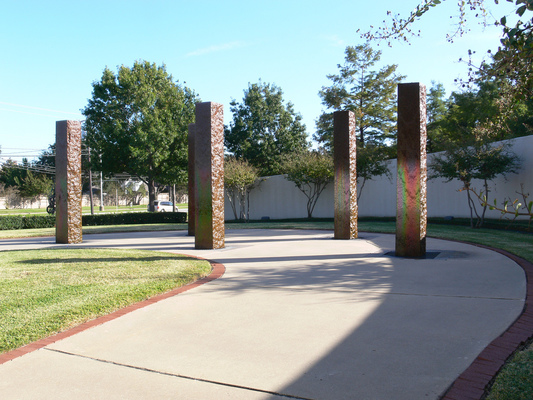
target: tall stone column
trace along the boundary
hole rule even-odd
[[[334,168],[335,172],[334,183],[334,239],[353,239],[358,237],[358,231],[357,222],[358,216],[357,193],[356,154],[356,146],[355,117],[353,112],[349,111],[340,111],[334,113]]]
[[[196,209],[195,214],[195,249],[217,249],[225,247],[224,200],[224,150],[223,143],[224,139],[223,108],[222,104],[207,102],[196,104],[195,143],[195,177],[194,182],[196,187],[195,194]]]
[[[56,181],[55,185],[56,201],[56,243],[70,244],[82,242],[82,195],[81,172],[81,125],[80,121],[69,121],[56,121]]]
[[[196,211],[195,192],[195,124],[191,123],[188,127],[188,236],[195,236],[195,215]]]
[[[427,138],[426,123],[426,87],[418,83],[398,84],[398,110],[397,167],[397,205],[396,228],[396,255],[402,257],[424,258],[426,254],[427,202],[427,176],[426,143]]]

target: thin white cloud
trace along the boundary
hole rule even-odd
[[[336,47],[344,47],[346,46],[346,42],[337,35],[324,35],[323,38],[330,43],[331,46]]]
[[[18,113],[30,115],[40,116],[52,118],[56,118],[54,117],[56,116],[48,114],[44,114],[32,112],[17,110],[2,108],[0,108],[0,111],[3,111],[13,113]]]
[[[200,56],[216,52],[226,51],[245,46],[246,44],[241,41],[235,41],[217,45],[213,45],[208,47],[195,50],[186,54],[186,57]]]
[[[28,109],[43,111],[57,113],[76,115],[82,115],[79,113],[71,112],[67,111],[63,111],[31,106],[22,105],[13,103],[5,102],[0,101],[0,104],[3,105],[14,107],[18,107]],[[10,111],[23,113],[32,114],[32,113],[21,111],[11,110],[1,109],[5,111]],[[37,115],[43,115],[41,114],[34,114]]]

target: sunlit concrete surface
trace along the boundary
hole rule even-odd
[[[141,309],[0,365],[0,391],[3,399],[40,398],[95,398],[274,399],[290,397],[309,399],[437,399],[486,346],[509,326],[522,311],[526,289],[524,271],[510,259],[489,250],[455,242],[427,239],[427,252],[437,256],[433,259],[405,259],[385,255],[394,251],[394,235],[360,233],[359,239],[347,241],[334,240],[332,231],[262,230],[226,230],[226,248],[217,250],[194,250],[194,239],[185,231],[94,235],[85,235],[84,243],[69,246],[117,247],[166,251],[199,256],[223,263],[227,272],[219,279],[184,293]],[[1,250],[57,247],[52,238],[0,240]]]

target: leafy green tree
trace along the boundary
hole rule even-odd
[[[224,185],[227,197],[229,201],[236,220],[249,220],[249,194],[252,189],[258,185],[259,181],[258,170],[254,167],[244,160],[238,160],[233,157],[227,157],[224,163]],[[239,206],[239,213],[237,213],[237,203]]]
[[[433,81],[430,89],[427,95],[427,151],[431,153],[432,152],[439,151],[439,146],[443,141],[443,133],[442,122],[446,115],[448,109],[446,100],[445,99],[445,87],[440,83],[436,83]]]
[[[9,158],[2,166],[0,172],[0,182],[4,183],[5,187],[7,188],[11,187],[18,188],[19,182],[25,178],[27,174],[27,169],[29,168],[29,164],[28,159],[24,158],[21,165]]]
[[[484,69],[484,73],[498,77],[503,77],[511,82],[509,95],[513,98],[522,99],[533,96],[533,66],[531,61],[533,57],[533,16],[530,11],[533,11],[533,0],[515,0],[517,21],[513,27],[508,25],[506,16],[504,16],[498,21],[503,28],[504,37],[501,41],[501,45],[493,57],[493,62],[487,65]]]
[[[499,80],[492,79],[490,80],[479,80],[477,89],[472,89],[462,92],[453,92],[448,101],[448,109],[442,118],[434,124],[429,124],[428,129],[429,136],[429,126],[432,126],[431,136],[432,150],[437,151],[445,150],[451,145],[456,147],[460,144],[470,145],[482,139],[489,142],[509,139],[515,137],[531,134],[533,123],[533,99],[519,100],[512,107],[507,103],[506,98],[500,95],[503,83]]]
[[[130,182],[125,183],[125,196],[127,201],[129,205],[139,205],[141,201],[147,194],[146,187],[144,184],[139,184],[135,182]]]
[[[164,65],[159,67],[146,61],[137,61],[132,68],[120,66],[116,75],[106,67],[100,81],[93,83],[92,97],[83,112],[86,118],[84,125],[86,133],[86,143],[93,151],[92,161],[95,169],[109,174],[126,172],[144,181],[148,185],[150,205],[156,197],[156,185],[184,182],[187,178],[187,139],[188,125],[194,121],[195,104],[200,99],[191,89],[174,82],[172,76],[168,74]]]
[[[245,160],[258,169],[261,176],[275,175],[282,173],[281,163],[284,155],[307,149],[308,145],[305,125],[301,122],[302,118],[300,114],[296,113],[291,102],[285,104],[282,91],[278,86],[260,82],[249,85],[240,104],[234,100],[230,103],[233,120],[225,130],[225,145],[228,151],[238,160]]]
[[[308,218],[312,218],[312,213],[321,194],[328,184],[334,180],[334,173],[333,158],[326,152],[308,151],[290,156],[285,158],[284,167],[288,180],[293,182],[296,186],[307,198],[307,202],[306,206],[307,210]]]
[[[125,185],[124,181],[116,180],[110,180],[104,182],[103,187],[104,191],[107,195],[106,197],[107,205],[114,206],[118,206],[121,199],[125,198]]]
[[[53,182],[51,178],[45,174],[38,173],[34,173],[30,171],[26,171],[26,175],[23,179],[15,178],[17,182],[20,196],[24,198],[28,198],[32,200],[39,199],[43,195],[48,195],[52,188]]]
[[[463,92],[453,92],[450,98],[449,107],[444,119],[439,123],[442,129],[442,133],[440,142],[433,143],[438,150],[442,150],[442,147],[448,145],[457,146],[461,143],[466,143],[468,145],[475,143],[475,128],[482,122],[492,119],[495,115],[496,111],[493,106],[492,101],[487,95],[474,90]]]
[[[380,60],[382,51],[375,51],[367,44],[347,47],[345,51],[345,65],[338,65],[339,75],[327,75],[332,82],[332,86],[321,88],[319,95],[326,110],[319,118],[317,122],[317,131],[313,138],[323,145],[326,149],[331,150],[333,139],[333,111],[353,111],[355,115],[358,144],[363,147],[368,143],[376,145],[381,144],[391,144],[395,142],[397,101],[396,96],[397,86],[404,77],[396,73],[397,65],[387,65],[377,70],[376,65]]]
[[[456,178],[464,184],[462,190],[466,190],[471,222],[471,227],[482,227],[489,199],[489,181],[493,180],[498,176],[517,172],[520,167],[520,160],[514,153],[510,152],[507,144],[493,145],[481,140],[469,146],[463,144],[449,150],[434,158],[430,166],[431,172],[430,178],[445,178],[448,182]],[[484,201],[480,213],[476,208],[471,192],[478,193]],[[472,187],[472,179],[478,179],[483,181],[483,189],[476,189]],[[474,225],[474,213],[477,219]]]
[[[30,171],[35,168],[25,157],[20,164],[10,159],[5,163],[2,166],[0,173],[0,182],[4,184],[5,188],[10,188],[16,190],[16,194],[19,195],[22,200],[27,199],[34,200],[40,198],[40,196],[49,194],[52,187],[53,182],[51,178],[45,174]]]
[[[448,111],[438,123],[440,131],[440,142],[435,141],[434,145],[440,150],[446,150],[443,154],[437,156],[430,165],[433,177],[441,177],[448,180],[457,179],[461,181],[466,192],[470,211],[471,227],[479,227],[483,225],[489,197],[489,184],[496,176],[516,173],[520,165],[520,161],[514,154],[510,152],[507,144],[493,144],[494,141],[507,139],[520,134],[518,126],[528,117],[520,114],[519,108],[506,109],[503,105],[500,90],[499,79],[493,79],[486,80],[479,80],[477,90],[472,89],[459,93],[455,92],[451,95],[448,106]],[[474,188],[471,183],[474,178],[483,181],[481,190]],[[485,199],[481,203],[481,211],[476,210],[475,197]],[[474,225],[474,214],[477,220]]]

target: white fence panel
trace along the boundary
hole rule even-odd
[[[307,199],[296,187],[293,183],[287,180],[281,175],[265,178],[261,185],[250,193],[250,219],[260,219],[265,216],[274,219],[301,218],[307,217],[306,205]],[[512,150],[522,159],[522,167],[518,174],[512,174],[505,177],[499,177],[490,183],[489,203],[496,197],[500,205],[505,199],[516,199],[523,183],[525,192],[531,194],[529,201],[533,200],[533,136],[527,136],[511,140]],[[396,160],[391,160],[388,165],[391,172],[391,179],[382,177],[366,182],[359,203],[359,216],[394,217],[396,213]],[[462,186],[460,181],[456,180],[445,182],[441,179],[428,180],[428,217],[469,217],[470,213],[467,202],[467,196],[465,192],[459,192]],[[333,184],[329,184],[321,195],[313,213],[313,217],[322,218],[333,218]],[[235,219],[229,202],[226,198],[225,215],[227,220]],[[487,210],[486,218],[500,218],[500,212]],[[478,190],[482,188],[483,181],[473,181],[473,187]],[[434,155],[428,154],[428,166]]]

